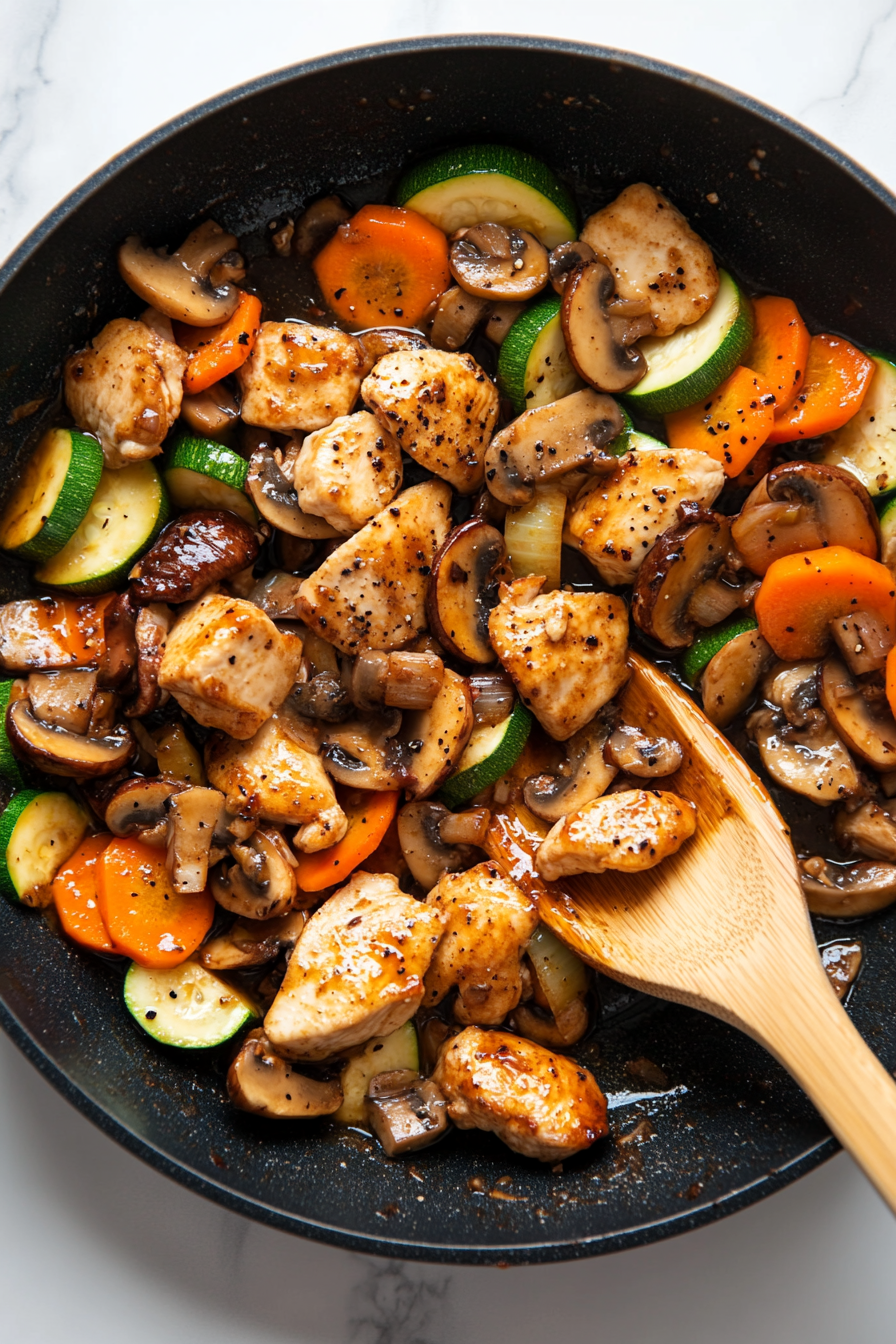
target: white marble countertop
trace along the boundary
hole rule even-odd
[[[644,1344],[789,1344],[890,1344],[896,1303],[896,1224],[848,1158],[841,1156],[768,1201],[702,1230],[648,1248],[590,1261],[528,1270],[444,1269],[368,1259],[286,1236],[232,1215],[176,1186],[117,1147],[60,1099],[5,1038],[0,1037],[0,1341],[152,1344],[170,1338],[205,1344],[251,1339],[254,1344],[441,1344],[448,1339],[538,1341],[557,1334],[609,1338],[635,1335]],[[271,69],[342,47],[422,33],[496,31],[546,34],[617,46],[680,64],[740,88],[806,122],[896,188],[896,139],[891,88],[896,45],[896,2],[885,0],[757,0],[739,7],[713,0],[640,0],[624,7],[570,0],[493,0],[487,7],[470,0],[346,0],[332,6],[227,0],[155,0],[150,6],[100,0],[0,0],[0,257],[101,161],[192,104]]]

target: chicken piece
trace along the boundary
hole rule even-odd
[[[98,435],[107,467],[115,469],[161,453],[162,443],[180,413],[187,356],[178,345],[141,321],[116,319],[108,323],[86,348],[70,356],[65,362],[64,391],[67,406],[77,425]]]
[[[584,872],[601,873],[608,870],[635,872],[654,867],[676,851],[695,833],[697,810],[693,803],[669,792],[632,789],[600,797],[556,824],[539,847],[536,856],[536,866],[542,877],[549,881]]]
[[[441,934],[441,914],[402,892],[394,875],[357,872],[311,916],[289,962],[283,983],[265,1019],[265,1032],[278,1053],[292,1059],[319,1060],[397,1029],[412,1017],[424,996],[423,979]]]
[[[432,1078],[448,1102],[448,1115],[461,1130],[474,1128],[495,1133],[511,1150],[547,1163],[574,1156],[608,1133],[606,1099],[592,1074],[571,1059],[510,1033],[468,1026],[444,1046]]]
[[[158,674],[158,687],[171,693],[181,706],[202,725],[219,729],[240,740],[250,739],[284,700],[294,684],[302,658],[302,640],[295,634],[282,632],[254,603],[214,592],[203,597],[186,610],[169,633]]]
[[[726,482],[723,467],[699,450],[668,450],[626,454],[618,468],[577,499],[568,510],[564,540],[581,551],[596,568],[607,585],[633,584],[642,562],[659,536],[678,521],[678,504],[686,499],[710,508]]]
[[[307,436],[295,464],[294,479],[301,511],[323,518],[340,533],[350,535],[362,527],[391,502],[400,488],[402,480],[401,452],[391,435],[382,430],[375,417],[365,410],[337,419],[330,426]]]
[[[349,414],[357,398],[366,364],[362,345],[356,338],[336,329],[295,322],[268,322],[262,323],[253,352],[236,373],[242,392],[241,417],[249,425],[282,432],[317,430],[331,424],[334,419]]]
[[[580,237],[592,247],[598,258],[608,266],[615,278],[617,295],[627,300],[648,300],[655,323],[655,334],[662,337],[698,320],[710,307],[719,289],[719,278],[710,247],[694,232],[681,212],[661,193],[643,182],[628,186],[611,204],[588,218]]]
[[[442,912],[445,930],[425,979],[425,1005],[436,1006],[456,985],[460,994],[453,1008],[456,1020],[464,1024],[497,1025],[518,1005],[522,991],[521,957],[538,922],[537,903],[509,878],[503,876],[493,864],[485,862],[464,872],[445,874],[428,896],[426,904]]]
[[[495,385],[470,355],[427,349],[396,351],[381,358],[362,384],[362,397],[383,426],[416,461],[450,483],[462,495],[478,490],[483,483],[485,453],[494,429],[500,399]]]
[[[628,612],[622,598],[603,593],[540,592],[545,580],[540,576],[530,576],[500,586],[500,600],[488,619],[492,645],[523,699],[553,739],[564,742],[587,724],[627,681]]]
[[[221,733],[213,736],[205,747],[205,763],[209,782],[227,796],[229,812],[237,813],[248,805],[257,806],[260,819],[283,825],[299,826],[294,842],[299,849],[308,852],[330,847],[343,837],[347,828],[347,818],[336,800],[332,782],[318,756],[318,737],[315,729],[286,706],[281,706],[247,742],[237,742]]]
[[[361,530],[338,547],[302,585],[297,602],[299,613],[311,630],[349,656],[368,650],[390,651],[404,645],[427,624],[425,602],[429,576],[434,556],[450,530],[451,489],[443,482],[431,480],[405,490]]]

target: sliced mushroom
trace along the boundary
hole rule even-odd
[[[93,669],[78,669],[66,672],[30,673],[25,684],[25,694],[30,701],[34,716],[43,723],[80,735],[86,734],[89,730],[97,688],[97,672]]]
[[[430,1145],[445,1134],[449,1126],[446,1100],[436,1084],[411,1070],[403,1069],[378,1074],[371,1079],[365,1104],[365,1114],[371,1129],[388,1156],[398,1156]]]
[[[302,214],[296,222],[292,242],[292,248],[295,255],[307,261],[311,259],[335,233],[339,226],[351,217],[351,213],[339,196],[333,194],[313,202]]]
[[[328,772],[339,782],[355,787],[371,790],[395,790],[405,787],[409,777],[407,754],[395,738],[402,725],[402,714],[396,710],[387,710],[379,714],[368,713],[337,724],[329,724],[323,731],[320,749],[320,756]]]
[[[853,753],[879,771],[888,771],[896,766],[896,721],[889,706],[882,678],[875,674],[859,685],[839,656],[831,655],[823,662],[819,676],[819,699],[834,729]]]
[[[351,698],[358,709],[369,710],[385,704],[388,708],[409,709],[429,709],[441,688],[444,677],[444,665],[442,659],[432,653],[399,651],[387,654],[379,651],[364,651],[359,654],[351,671],[349,687]]]
[[[776,662],[765,677],[762,684],[762,693],[765,699],[782,709],[788,722],[795,727],[804,727],[809,720],[809,714],[818,704],[818,676],[819,664],[813,660],[803,660],[795,662]]]
[[[817,709],[807,710],[804,726],[799,728],[787,723],[781,723],[781,716],[768,708],[755,711],[747,720],[747,731],[758,747],[763,766],[776,783],[823,806],[848,798],[857,792],[860,786],[859,774],[848,751],[829,723],[823,711]]]
[[[553,402],[526,411],[492,439],[486,452],[485,475],[489,491],[506,504],[518,507],[532,500],[537,485],[549,484],[570,473],[581,471],[597,476],[610,474],[619,467],[618,458],[602,450],[623,430],[622,412],[611,397],[586,388]]]
[[[614,279],[609,269],[599,260],[587,262],[571,271],[564,289],[561,311],[561,322],[570,361],[579,376],[597,390],[610,393],[625,392],[641,380],[647,371],[647,361],[634,342],[654,331],[654,323],[647,300],[623,300],[615,297]]]
[[[167,637],[173,623],[173,613],[166,604],[152,603],[140,609],[135,626],[135,639],[137,650],[137,696],[123,711],[128,718],[138,718],[153,712],[167,702],[170,697],[169,692],[159,687],[158,677]]]
[[[227,1073],[227,1090],[232,1103],[241,1110],[277,1119],[300,1119],[331,1114],[338,1110],[343,1100],[343,1092],[338,1080],[315,1079],[299,1073],[294,1065],[276,1054],[262,1031],[259,1027],[247,1035]]]
[[[528,231],[485,222],[467,229],[452,242],[449,253],[449,267],[456,282],[468,293],[482,298],[519,301],[533,297],[545,287],[549,278],[548,253],[542,243]]]
[[[296,685],[289,701],[298,713],[304,717],[331,723],[342,723],[353,714],[355,708],[348,691],[340,677],[329,672],[320,672],[307,681]]]
[[[168,317],[199,327],[209,327],[225,321],[235,310],[239,301],[239,293],[233,284],[225,283],[216,289],[210,279],[210,271],[219,260],[237,247],[237,239],[220,228],[214,221],[208,220],[191,234],[173,254],[169,255],[165,249],[154,250],[144,245],[136,235],[129,236],[118,250],[118,267],[123,279],[143,300]]]
[[[683,753],[680,744],[674,740],[660,737],[652,738],[636,727],[621,723],[611,734],[604,749],[605,759],[620,770],[639,778],[658,778],[673,774],[682,765]]]
[[[810,913],[826,918],[857,918],[867,916],[890,905],[896,898],[896,863],[880,862],[858,862],[843,866],[833,864],[818,855],[801,862],[801,882]]]
[[[613,731],[615,707],[607,704],[587,726],[577,731],[565,744],[566,756],[557,773],[532,776],[525,781],[523,795],[526,806],[541,819],[553,824],[604,793],[617,774],[617,766],[606,758],[605,749]]]
[[[876,614],[871,612],[858,611],[847,616],[836,618],[830,622],[830,628],[835,642],[852,673],[857,676],[883,670],[887,655],[896,640],[896,631],[884,624]]]
[[[430,709],[406,712],[400,737],[409,754],[410,777],[407,785],[409,797],[413,799],[426,798],[435,791],[453,770],[464,750],[473,728],[472,697],[467,679],[446,668],[440,690]]]
[[[100,687],[120,687],[130,680],[137,664],[136,623],[138,611],[129,591],[118,595],[105,606],[103,614],[105,642],[98,669],[98,680]]]
[[[566,242],[558,245],[549,253],[549,271],[551,284],[557,294],[562,296],[571,272],[581,266],[596,259],[595,251],[588,243],[581,239]]]
[[[114,835],[120,837],[136,836],[144,843],[156,848],[165,848],[167,841],[167,803],[170,798],[189,786],[164,774],[149,778],[132,778],[119,785],[106,804],[104,816],[106,828]]]
[[[832,942],[819,947],[823,967],[838,998],[842,1001],[846,998],[860,971],[863,959],[863,946],[860,939],[848,942]]]
[[[297,492],[291,479],[284,474],[275,449],[259,448],[252,454],[246,484],[246,490],[262,517],[274,527],[292,536],[312,540],[338,537],[340,534],[323,519],[303,512],[299,506]]]
[[[890,801],[882,805],[871,799],[867,799],[857,806],[849,806],[839,809],[834,819],[834,837],[842,850],[849,854],[859,853],[873,859],[879,859],[896,864],[896,805]]]
[[[6,719],[6,731],[15,754],[49,774],[79,779],[98,778],[114,774],[123,768],[135,753],[136,745],[130,730],[125,725],[118,725],[109,733],[93,736],[78,734],[40,722],[33,714],[30,701],[23,697],[9,704]]]
[[[478,862],[477,848],[483,844],[490,817],[489,809],[477,808],[458,814],[451,813],[443,804],[429,801],[408,803],[398,814],[397,824],[399,841],[404,858],[415,880],[429,893],[444,874],[464,871]]]
[[[725,728],[747,708],[754,696],[761,678],[775,660],[774,652],[757,630],[747,630],[728,641],[710,660],[701,676],[699,685],[705,714],[716,727]]]
[[[589,1016],[587,1006],[581,998],[576,998],[556,1017],[547,1009],[528,1003],[520,1003],[514,1011],[509,1020],[511,1030],[550,1049],[564,1049],[578,1042],[587,1032],[589,1025]]]
[[[199,435],[216,440],[223,438],[234,427],[239,416],[239,408],[233,395],[222,382],[214,384],[200,393],[184,396],[181,405],[181,416],[193,432]]]
[[[880,532],[875,511],[867,491],[854,476],[838,468],[815,462],[791,461],[777,466],[757,485],[732,526],[732,538],[747,565],[755,574],[764,575],[770,564],[780,557],[833,544],[841,545],[873,558],[878,557]]]
[[[298,940],[309,917],[305,910],[293,910],[286,915],[275,919],[261,921],[240,919],[235,922],[227,932],[205,943],[199,950],[198,959],[205,968],[214,971],[232,971],[264,964],[273,960],[285,949],[291,949]]]
[[[155,603],[181,604],[195,600],[208,588],[245,569],[258,556],[259,542],[252,528],[242,519],[230,512],[211,510],[195,510],[181,515],[166,527],[153,545],[130,571],[131,595],[139,607]]]
[[[303,580],[298,576],[273,569],[263,577],[253,582],[245,596],[273,620],[298,620],[298,611],[296,600]]]
[[[469,339],[478,324],[486,317],[492,306],[488,299],[476,297],[458,286],[453,286],[440,296],[434,314],[430,334],[431,343],[434,348],[451,351],[459,350]]]
[[[484,332],[487,338],[494,344],[498,346],[502,344],[512,325],[525,309],[524,303],[502,302],[493,305],[484,327]]]
[[[631,614],[639,628],[668,648],[684,648],[693,641],[696,624],[689,612],[689,604],[693,593],[702,583],[715,575],[725,561],[730,547],[730,520],[724,516],[686,501],[678,507],[680,522],[657,539],[637,573]]]
[[[472,699],[475,726],[495,726],[505,720],[512,713],[516,699],[516,692],[514,684],[508,675],[503,672],[476,674],[469,676]]]
[[[489,638],[489,615],[498,602],[499,583],[510,578],[504,537],[498,530],[475,516],[452,530],[434,557],[427,598],[427,612],[431,626],[440,641],[453,656],[484,665],[493,662],[496,656]]]
[[[248,919],[265,920],[284,915],[290,910],[298,888],[294,869],[295,861],[279,832],[271,827],[258,827],[246,843],[231,845],[230,852],[235,862],[230,868],[224,861],[212,871],[209,886],[214,899],[227,910]]]
[[[173,792],[168,800],[167,867],[175,891],[182,894],[199,893],[205,891],[215,831],[224,802],[223,796],[216,789],[200,786],[195,786]]]
[[[708,628],[725,620],[737,610],[743,610],[751,606],[761,585],[759,579],[748,579],[733,583],[714,576],[702,582],[694,591],[688,603],[687,612],[689,619],[702,628]],[[720,572],[724,573],[728,567],[727,562]]]

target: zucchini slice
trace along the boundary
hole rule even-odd
[[[13,684],[13,680],[2,680],[0,684],[0,776],[10,782],[15,787],[21,787],[24,782],[18,761],[12,751],[6,731],[5,724],[6,713]]]
[[[89,819],[84,809],[67,793],[53,791],[23,790],[13,796],[0,818],[0,892],[11,900],[40,904],[40,891],[49,887],[58,870],[78,848],[88,828]]]
[[[896,486],[896,363],[887,356],[869,351],[875,365],[875,370],[864,399],[858,411],[842,428],[824,437],[819,461],[848,471],[860,481],[873,497],[888,492]]]
[[[500,348],[497,373],[497,381],[501,393],[510,399],[516,414],[557,400],[585,386],[570,363],[560,321],[560,298],[553,295],[542,300],[518,317],[511,327]]]
[[[365,1100],[370,1080],[380,1073],[401,1069],[419,1070],[419,1044],[414,1020],[410,1020],[389,1035],[372,1039],[367,1043],[362,1052],[349,1060],[342,1071],[340,1080],[343,1091],[343,1103],[333,1115],[334,1120],[347,1125],[365,1125]]]
[[[27,463],[0,517],[0,547],[24,559],[41,562],[54,555],[67,543],[87,513],[103,469],[102,449],[96,439],[77,430],[50,429],[43,436]]]
[[[702,631],[696,636],[693,643],[685,650],[680,660],[681,673],[689,686],[696,687],[703,672],[716,653],[730,641],[739,635],[758,628],[757,620],[753,614],[738,614],[720,624]]]
[[[217,1046],[229,1040],[249,1022],[260,1017],[255,1004],[230,984],[202,967],[197,961],[190,959],[170,969],[148,969],[132,963],[124,980],[124,1002],[135,1021],[154,1039],[163,1044],[183,1049],[203,1049]]]
[[[726,271],[720,271],[719,291],[710,309],[696,322],[665,337],[646,337],[639,343],[649,369],[643,379],[625,395],[631,409],[644,416],[655,418],[693,405],[714,390],[737,366],[750,344],[753,332],[753,314],[749,300]]]
[[[126,577],[136,558],[151,545],[170,515],[168,497],[158,472],[149,461],[140,461],[116,470],[104,469],[86,516],[63,549],[44,563],[34,574],[39,582],[73,592],[88,594],[106,591]]]
[[[511,714],[499,724],[493,726],[483,725],[475,728],[455,771],[441,788],[439,796],[446,806],[453,809],[461,806],[503,776],[513,765],[523,751],[531,729],[532,716],[521,701],[517,701]]]
[[[881,539],[880,559],[896,577],[896,494],[893,494],[886,502],[879,515]]]
[[[198,437],[184,436],[177,441],[165,468],[165,481],[172,501],[176,508],[184,510],[199,508],[225,509],[235,513],[253,525],[259,520],[256,511],[244,488],[249,470],[248,462],[230,449],[215,441]]]
[[[423,215],[450,236],[458,229],[487,221],[524,229],[536,235],[548,249],[577,237],[577,210],[573,198],[547,166],[529,154],[504,146],[488,144],[447,151],[410,168],[400,180],[397,190],[398,203]]]

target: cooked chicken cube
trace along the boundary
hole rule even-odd
[[[441,934],[442,914],[402,892],[394,875],[356,872],[342,889],[329,898],[311,917],[289,962],[283,983],[265,1019],[265,1032],[277,1051],[291,1059],[319,1060],[397,1029],[412,1017],[424,995],[423,979]]]
[[[586,220],[581,236],[610,269],[616,281],[616,293],[624,299],[648,301],[656,323],[655,334],[661,337],[698,320],[711,305],[719,288],[719,278],[710,247],[695,233],[681,213],[663,194],[643,182],[626,187],[616,200]]]
[[[492,645],[515,683],[522,699],[554,740],[565,741],[585,725],[613,697],[628,678],[626,659],[628,632],[627,608],[621,598],[605,593],[570,593],[559,589],[542,595],[543,577],[530,576],[500,587],[500,601],[490,615],[489,628]]]
[[[650,451],[625,455],[617,469],[576,500],[567,513],[565,541],[578,548],[597,569],[604,583],[615,586],[634,583],[639,567],[659,536],[678,521],[678,503],[688,500],[710,507],[726,482],[723,467],[701,451],[671,449],[666,452]]]
[[[445,874],[427,898],[427,904],[443,913],[444,932],[425,979],[425,1005],[436,1006],[456,985],[460,994],[454,1006],[454,1017],[463,1024],[497,1025],[518,1005],[522,991],[522,956],[538,921],[536,902],[488,861],[464,872]]]
[[[169,633],[158,674],[158,687],[171,693],[181,706],[202,725],[220,729],[241,741],[250,738],[287,696],[294,683],[302,659],[302,641],[292,633],[283,633],[254,603],[220,594],[208,594],[187,609]]]
[[[679,849],[695,832],[697,811],[694,804],[672,793],[634,789],[603,796],[559,821],[537,849],[536,865],[541,876],[550,881],[582,872],[601,873],[608,870],[635,872],[654,867]]]
[[[84,349],[70,356],[65,362],[64,389],[66,404],[77,425],[98,435],[107,467],[116,468],[159,454],[165,438],[180,413],[187,356],[175,342],[139,320],[116,319],[108,323]]]
[[[364,381],[361,396],[383,426],[394,435],[401,447],[420,464],[446,480],[461,494],[469,494],[483,485],[485,453],[496,423],[499,401],[497,389],[471,355],[428,349],[396,351],[381,358]]]
[[[358,396],[365,367],[363,347],[356,338],[336,329],[295,322],[269,322],[263,322],[253,352],[236,373],[242,392],[241,417],[249,425],[283,432],[316,430],[331,424],[333,420],[350,412]]]
[[[227,796],[229,810],[235,813],[250,805],[257,805],[259,818],[281,825],[296,825],[300,828],[295,837],[296,847],[307,852],[328,848],[342,838],[347,828],[347,818],[336,801],[333,785],[318,756],[318,737],[312,726],[286,706],[281,706],[248,741],[238,742],[222,734],[214,736],[206,746],[206,769],[210,783]]]
[[[400,488],[402,480],[401,452],[395,441],[369,412],[361,411],[349,416],[340,417],[327,428],[316,431],[305,439],[295,464],[294,478],[300,508],[304,512],[324,518],[338,532],[349,535],[362,527],[391,502]]]
[[[571,1059],[509,1033],[469,1026],[448,1042],[442,1051],[432,1078],[448,1102],[448,1114],[460,1129],[475,1128],[495,1133],[510,1149],[541,1161],[554,1162],[577,1154],[608,1133],[606,1100],[593,1075]]]
[[[348,655],[370,650],[388,651],[405,645],[419,631],[427,627],[425,602],[430,571],[435,554],[450,530],[450,488],[442,482],[431,480],[406,490],[368,524],[330,554],[321,566],[301,585],[298,610],[313,631]]]

